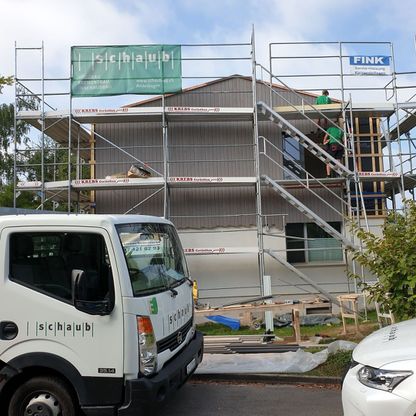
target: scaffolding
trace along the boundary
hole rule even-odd
[[[411,73],[396,73],[393,44],[383,42],[313,42],[269,43],[269,69],[256,61],[254,28],[250,42],[229,44],[183,44],[184,83],[191,85],[197,81],[208,85],[218,79],[229,78],[230,66],[237,69],[249,83],[249,88],[231,92],[241,95],[247,104],[241,107],[227,102],[225,98],[230,91],[210,90],[209,105],[169,105],[173,93],[159,96],[160,105],[128,106],[117,108],[75,108],[70,86],[71,77],[49,78],[45,76],[44,44],[37,48],[23,48],[15,46],[15,127],[20,120],[29,123],[41,133],[33,146],[14,144],[14,208],[18,206],[19,193],[28,191],[38,194],[39,210],[52,203],[52,209],[64,209],[68,212],[95,212],[97,193],[119,190],[148,190],[147,196],[129,207],[124,213],[135,213],[149,200],[161,197],[162,205],[160,215],[178,222],[190,217],[173,215],[171,194],[175,189],[250,188],[255,200],[255,211],[217,215],[229,219],[244,216],[252,218],[257,232],[257,246],[185,248],[188,255],[227,255],[256,254],[258,262],[258,283],[260,295],[264,295],[265,254],[277,261],[300,278],[299,290],[309,293],[320,292],[336,303],[336,298],[287,261],[288,247],[283,253],[266,246],[265,240],[279,236],[268,231],[270,223],[281,230],[285,230],[287,213],[267,212],[263,209],[263,195],[267,189],[272,190],[337,241],[343,249],[359,247],[359,243],[347,231],[347,223],[354,222],[368,229],[368,216],[384,217],[389,210],[401,209],[403,200],[410,194],[415,199],[416,173],[414,163],[416,144],[410,133],[416,124],[414,95],[410,85],[400,84],[399,79]],[[175,123],[211,123],[246,122],[252,125],[252,142],[232,144],[237,149],[246,148],[245,157],[182,160],[171,158],[172,153],[181,151],[181,146],[170,142],[170,124]],[[137,155],[138,146],[133,143],[122,145],[97,131],[102,123],[158,123],[161,128],[160,142],[156,145],[148,145],[150,154],[158,154],[158,159],[149,161]],[[362,77],[346,73],[346,62],[363,44],[366,52],[373,47],[380,53],[389,57],[392,70],[383,77],[377,76]],[[259,131],[265,123],[272,124],[291,140],[289,144],[330,166],[338,175],[335,179],[312,173],[286,149],[281,148]],[[250,175],[197,176],[178,173],[178,166],[188,163],[214,163],[236,166],[240,164],[249,167]],[[330,126],[338,116],[343,119],[344,144],[344,160],[340,161],[331,156],[319,141],[324,130],[316,119],[325,120]],[[292,190],[308,193],[332,210],[342,223],[342,230],[337,229],[293,194]],[[28,51],[41,53],[41,77],[23,77],[18,70],[18,55]],[[136,164],[151,171],[151,178],[119,177],[112,175],[100,178],[98,174],[108,165],[125,169],[127,164]],[[315,105],[316,88],[308,84],[310,80],[317,81],[336,95],[333,105]],[[330,72],[298,73],[293,62],[302,62],[301,68],[311,61],[337,62],[326,64]],[[111,149],[126,158],[121,161],[101,161],[100,154]],[[384,98],[371,103],[358,101],[353,94],[370,93]],[[217,144],[200,143],[196,146],[208,153],[214,148],[222,148]],[[283,177],[271,177],[263,168],[265,164],[282,173]],[[295,125],[300,121],[316,130],[316,134],[309,134]],[[198,88],[194,86],[186,88],[187,93],[198,97]],[[387,77],[388,81],[372,87],[369,80],[376,79],[378,83]],[[259,99],[260,88],[268,92],[263,101]],[[399,101],[399,93],[405,91],[410,97]],[[215,75],[204,73],[215,65]],[[329,202],[322,194],[322,190],[332,197]],[[357,267],[353,261],[349,263],[355,273]],[[50,100],[58,101],[58,106],[51,104]],[[253,229],[239,227],[241,232]],[[371,167],[364,166],[371,158]],[[308,252],[313,253],[314,247],[308,247]],[[366,125],[359,120],[370,120]],[[276,48],[284,51],[276,54]],[[38,154],[37,158],[26,156]],[[314,53],[322,49],[325,53]]]

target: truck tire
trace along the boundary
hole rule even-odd
[[[48,376],[37,376],[26,381],[18,387],[12,396],[9,405],[8,416],[27,416],[31,415],[46,416],[75,416],[78,414],[76,405],[69,391],[67,386],[63,381],[56,377]]]

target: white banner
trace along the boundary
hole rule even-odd
[[[349,57],[350,69],[350,73],[356,75],[391,75],[390,56],[364,56],[358,55]]]

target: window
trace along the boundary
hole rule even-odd
[[[175,229],[171,225],[157,223],[141,224],[125,224],[116,226],[124,250],[133,290],[134,296],[148,295],[150,293],[156,293],[176,286],[180,284],[189,276],[183,252]]]
[[[301,263],[306,261],[305,252],[305,238],[304,234],[305,232],[303,223],[294,223],[286,225],[286,239],[287,257],[287,261],[291,263]]]
[[[284,167],[293,172],[296,177],[300,178],[304,178],[305,174],[299,166],[304,167],[303,147],[299,143],[298,141],[283,131],[282,136],[283,160]],[[293,179],[293,175],[284,170],[284,177],[288,179]]]
[[[343,261],[342,243],[335,239],[314,223],[292,223],[286,225],[286,237],[287,259],[288,263],[339,262]],[[329,225],[339,232],[341,232],[341,222],[330,222]]]
[[[112,275],[104,239],[101,235],[90,233],[13,233],[10,238],[10,280],[21,284],[43,293],[67,302],[72,303],[73,299],[73,270],[83,270],[86,276],[85,284],[82,288],[84,299],[93,301],[106,299],[112,291]]]

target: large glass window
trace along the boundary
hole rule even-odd
[[[116,226],[124,250],[133,290],[134,296],[140,296],[165,290],[176,286],[180,284],[189,276],[182,248],[175,230],[172,226],[165,224],[149,223],[147,224],[125,224]]]
[[[287,261],[291,263],[318,262],[338,262],[343,261],[343,255],[341,242],[333,238],[320,227],[314,223],[292,223],[286,225],[286,235]],[[341,231],[341,222],[329,222],[330,225],[339,232]]]

